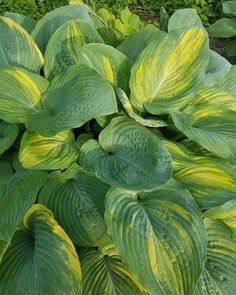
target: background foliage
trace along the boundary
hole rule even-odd
[[[111,8],[113,13],[118,14],[123,9],[128,6],[131,6],[135,10],[139,10],[141,6],[141,8],[148,16],[153,17],[159,14],[159,10],[163,5],[169,13],[173,13],[177,9],[187,7],[195,8],[205,24],[210,20],[214,20],[218,14],[218,9],[222,1],[214,0],[168,0],[170,1],[162,0],[155,0],[157,1],[149,0],[85,0],[90,6],[91,4],[97,8],[103,7],[107,8]],[[0,0],[0,14],[2,14],[6,11],[12,11],[23,14],[27,15],[36,19],[40,18],[46,13],[60,6],[68,4],[70,0],[20,0],[16,1],[12,0]]]

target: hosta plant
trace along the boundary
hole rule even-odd
[[[59,8],[44,16],[36,25],[12,14],[0,18],[0,173],[0,295],[222,295],[235,295],[236,289],[236,68],[209,48],[208,35],[195,11],[191,9],[177,11],[170,17],[166,33],[154,27],[141,25],[129,33],[114,26],[98,13],[82,3]]]

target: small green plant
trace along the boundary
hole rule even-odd
[[[236,286],[236,148],[236,68],[221,56],[209,49],[209,37],[195,9],[179,9],[168,20],[163,9],[162,25],[164,32],[154,26],[145,25],[126,8],[118,19],[107,9],[95,11],[82,3],[59,7],[47,14],[36,23],[28,18],[11,13],[0,18],[0,110],[0,295],[184,295],[235,294]]]
[[[231,38],[231,40],[227,42],[225,48],[226,52],[229,57],[235,57],[236,55],[236,39],[235,41],[236,33],[236,1],[227,1],[222,3],[222,12],[223,18],[222,18],[218,20],[209,27],[208,31],[210,35],[210,36],[215,37],[227,38]]]

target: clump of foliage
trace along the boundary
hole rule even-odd
[[[47,14],[36,24],[27,17],[11,14],[0,18],[0,159],[0,295],[22,294],[131,295],[183,295],[234,294],[236,290],[236,169],[236,68],[216,53],[209,49],[208,36],[195,9],[178,10],[161,26],[167,31],[161,31],[155,27],[142,25],[127,9],[121,19],[116,21],[110,12],[105,10],[96,12],[81,4],[61,7]],[[132,23],[137,24],[134,32],[130,28]]]
[[[235,57],[236,55],[236,39],[235,41],[236,35],[236,2],[235,0],[233,1],[226,1],[222,3],[222,18],[218,20],[210,26],[208,30],[209,34],[213,37],[230,38],[232,39],[226,43],[225,50],[228,56],[231,57]]]

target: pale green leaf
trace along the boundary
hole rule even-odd
[[[210,36],[214,37],[218,37],[225,38],[232,37],[236,35],[236,18],[223,18],[218,20],[210,26],[207,30]]]
[[[186,8],[188,9],[179,9],[174,12],[170,18],[168,24],[168,31],[176,30],[179,29],[198,28],[204,29],[201,19],[198,14],[196,10],[191,8]]]
[[[17,23],[21,26],[30,34],[34,28],[37,22],[33,19],[27,16],[20,14],[12,12],[6,12],[4,15],[4,16],[9,18],[16,22]]]

